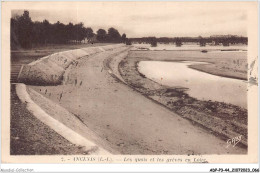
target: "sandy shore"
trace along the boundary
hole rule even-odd
[[[122,76],[127,83],[147,97],[150,98],[168,108],[174,112],[198,125],[203,127],[215,135],[225,140],[237,136],[242,135],[242,146],[247,147],[247,110],[238,106],[214,101],[202,101],[191,97],[185,93],[186,88],[178,87],[168,87],[157,83],[147,78],[137,70],[137,63],[144,60],[169,61],[179,61],[181,60],[210,62],[212,64],[206,65],[194,65],[193,68],[194,68],[214,74],[215,71],[220,70],[221,66],[218,64],[225,64],[227,65],[234,61],[239,62],[244,62],[244,58],[238,59],[229,59],[225,60],[224,58],[220,57],[219,61],[204,57],[206,56],[201,52],[201,57],[196,57],[196,53],[192,55],[195,57],[187,57],[176,52],[162,51],[132,51],[120,64],[119,68]],[[222,76],[231,76],[234,78],[238,77],[242,70],[237,70],[242,67],[237,66],[235,70],[229,70],[227,74],[226,72],[221,70]],[[233,68],[231,64],[229,68]]]

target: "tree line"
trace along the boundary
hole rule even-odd
[[[183,43],[188,42],[199,43],[201,46],[205,46],[207,42],[208,43],[213,43],[216,45],[217,45],[221,44],[225,46],[232,44],[248,44],[248,38],[246,37],[238,36],[234,35],[228,36],[222,35],[224,36],[218,36],[204,37],[198,36],[200,37],[172,37],[174,38],[166,37],[162,37],[158,38],[154,37],[149,37],[133,38],[129,39],[133,42],[138,43],[146,43],[148,44],[155,45],[155,42],[157,42],[166,44],[173,43],[177,45],[177,46],[181,46]]]
[[[82,22],[76,24],[70,23],[66,25],[58,21],[52,25],[48,20],[43,20],[42,22],[36,21],[32,21],[29,14],[29,11],[24,11],[24,13],[11,18],[11,49],[16,49],[17,47],[26,48],[30,48],[36,46],[51,44],[65,44],[73,42],[78,43],[87,40],[87,42],[102,42],[119,43],[121,42],[126,43],[128,39],[126,37],[126,33],[121,36],[118,30],[112,27],[107,31],[103,29],[99,29],[96,34],[91,27],[85,27]]]

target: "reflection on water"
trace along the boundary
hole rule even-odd
[[[189,88],[187,92],[190,96],[202,100],[208,100],[224,102],[229,103],[240,106],[247,109],[247,84],[245,81],[241,80],[223,77],[217,76],[191,69],[187,66],[189,65],[203,62],[191,62],[187,61],[179,62],[173,62],[151,61],[140,61],[138,66],[139,71],[147,77],[163,85],[172,86],[179,86]]]

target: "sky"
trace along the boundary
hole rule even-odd
[[[187,2],[119,2],[115,3],[111,2],[88,2],[84,3],[69,3],[43,6],[39,7],[37,6],[12,11],[12,16],[23,13],[23,10],[29,10],[31,19],[34,21],[42,21],[45,19],[52,23],[59,21],[65,24],[83,22],[85,27],[91,27],[95,32],[100,28],[106,29],[113,27],[119,30],[120,34],[126,33],[127,37],[144,37],[148,36],[163,37],[180,37],[189,36],[194,37],[201,36],[220,35],[229,34],[247,36],[247,5],[237,2],[230,3],[224,2],[213,3],[207,2],[208,3],[199,2],[195,3]]]

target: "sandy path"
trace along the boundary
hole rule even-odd
[[[124,84],[114,79],[104,67],[104,61],[110,57],[119,58],[123,56],[114,56],[124,50],[123,47],[115,50],[101,53],[93,56],[79,59],[77,64],[72,66],[68,75],[69,79],[65,85],[48,87],[37,86],[32,88],[61,105],[71,112],[79,116],[85,124],[107,143],[113,149],[123,154],[209,154],[246,153],[246,150],[236,147],[232,147],[226,148],[226,142],[214,136],[205,130],[192,124],[187,120],[148,99]],[[113,60],[112,62],[120,62],[117,60]],[[117,66],[113,63],[113,69]]]

